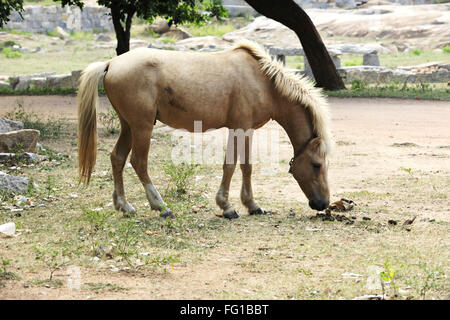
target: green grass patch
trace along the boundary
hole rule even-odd
[[[400,52],[395,54],[391,53],[379,54],[380,64],[384,67],[392,68],[400,66],[413,65],[417,65],[432,62],[440,62],[446,64],[450,64],[450,55],[444,52],[444,50],[439,51],[425,50],[418,50],[421,52],[417,52],[413,50],[408,53]]]
[[[375,97],[410,99],[437,100],[450,101],[450,90],[449,88],[432,85],[426,83],[412,84],[389,83],[385,84],[369,85],[359,80],[354,80],[351,85],[351,90],[325,91],[328,96],[335,97],[364,97],[368,98]]]
[[[2,52],[8,60],[9,59],[14,59],[21,58],[22,56],[22,55],[19,51],[15,51],[11,48],[8,47],[3,49]]]
[[[346,66],[358,66],[363,65],[363,63],[362,59],[353,59],[351,60],[347,60],[343,61],[343,65]]]
[[[87,41],[94,40],[94,37],[92,32],[74,32],[70,34],[70,37],[75,40],[82,41]]]
[[[172,44],[176,42],[177,40],[176,38],[168,37],[161,37],[160,40],[162,42],[165,44]]]
[[[229,22],[217,22],[215,23],[207,23],[203,25],[189,24],[182,25],[186,30],[195,37],[212,36],[221,37],[225,34],[236,30],[235,26]]]

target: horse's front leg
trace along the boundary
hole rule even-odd
[[[227,148],[225,159],[223,166],[223,175],[221,183],[218,191],[216,195],[216,202],[219,207],[223,210],[223,217],[230,219],[234,219],[239,218],[238,214],[233,208],[228,199],[229,193],[230,184],[233,174],[235,170],[237,158],[236,149],[235,138],[230,134],[228,139],[228,143]]]
[[[252,215],[265,214],[265,212],[256,202],[253,197],[251,182],[252,165],[247,163],[240,165],[243,176],[242,186],[240,195],[242,203],[247,207],[249,214]]]
[[[132,153],[130,161],[144,187],[148,201],[152,209],[160,211],[160,217],[174,217],[166,202],[162,198],[152,182],[148,174],[148,155],[153,125],[152,121],[146,124],[137,128],[132,128]]]
[[[241,200],[245,207],[247,207],[248,211],[250,215],[265,214],[265,211],[261,209],[254,199],[253,196],[251,181],[252,168],[251,159],[251,143],[253,134],[245,137],[245,147],[244,151],[240,156],[240,166],[243,176],[241,192],[240,194]]]

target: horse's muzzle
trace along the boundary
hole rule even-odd
[[[329,201],[327,200],[321,200],[313,199],[309,201],[309,205],[312,209],[320,211],[325,210],[329,205]]]

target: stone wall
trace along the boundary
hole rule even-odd
[[[27,6],[22,13],[23,20],[17,12],[13,12],[10,16],[10,21],[6,24],[5,29],[12,29],[20,31],[36,33],[44,33],[55,30],[58,26],[69,32],[82,31],[114,31],[113,25],[109,15],[109,9],[100,6],[94,7],[85,7],[81,10],[75,6],[67,6],[63,8],[58,5],[50,6]]]
[[[355,80],[359,80],[369,84],[374,83],[404,82],[411,83],[450,83],[450,64],[430,63],[421,66],[407,67],[402,67],[394,69],[377,66],[360,66],[342,67],[338,64],[336,67],[344,82],[348,84]],[[68,89],[77,88],[81,70],[77,70],[67,74],[56,75],[55,73],[46,73],[25,75],[21,75],[14,77],[0,77],[0,91],[7,89],[10,90],[19,90],[24,91],[32,89]],[[305,70],[291,70],[292,72],[300,74],[305,74]],[[311,72],[306,71],[306,74],[312,77]],[[102,77],[99,81],[99,85],[102,85]]]

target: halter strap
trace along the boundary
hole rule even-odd
[[[291,159],[289,163],[290,168],[289,169],[289,173],[291,173],[292,166],[295,159],[301,155],[305,150],[308,145],[315,137],[313,135],[311,138],[307,140],[304,144],[294,155]]]

